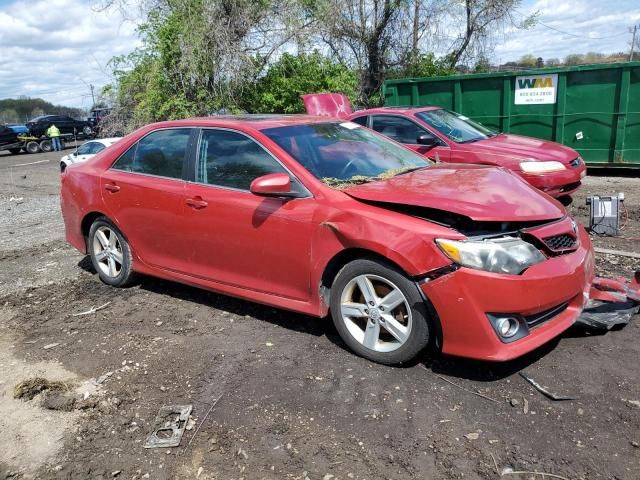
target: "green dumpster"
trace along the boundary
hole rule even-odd
[[[461,113],[495,130],[552,140],[576,149],[590,166],[640,167],[640,62],[626,62],[614,64],[551,68],[522,71],[389,80],[384,83],[383,90],[386,106],[420,106],[435,105]]]

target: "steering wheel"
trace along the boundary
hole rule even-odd
[[[352,167],[354,163],[354,159],[352,159],[347,162],[347,163],[341,170],[338,175],[339,178],[342,178],[346,173],[350,167]]]

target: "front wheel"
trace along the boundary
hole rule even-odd
[[[132,258],[130,248],[126,239],[115,225],[105,217],[100,217],[93,222],[90,229],[88,243],[88,247],[94,269],[96,270],[101,280],[105,283],[113,286],[122,287],[126,286],[132,282],[134,278],[134,273],[132,267]]]
[[[390,365],[405,363],[415,358],[429,344],[430,334],[430,318],[417,286],[400,271],[394,267],[372,260],[360,259],[351,262],[342,268],[336,277],[331,290],[331,313],[335,326],[343,340],[358,355],[379,363]]]
[[[84,126],[82,130],[82,132],[85,136],[89,136],[93,134],[93,131],[91,127],[89,126]]]
[[[8,151],[13,155],[19,154],[21,150],[21,148],[12,148]]]

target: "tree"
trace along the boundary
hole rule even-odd
[[[0,111],[0,124],[7,123],[16,123],[19,121],[18,114],[15,109],[9,108],[1,110]]]
[[[521,4],[521,0],[456,0],[450,2],[450,9],[449,14],[455,24],[463,25],[462,31],[458,34],[451,51],[447,56],[450,68],[454,68],[466,57],[473,57],[485,53],[491,40],[492,33],[501,27],[509,25],[518,28],[528,28],[534,24],[537,14],[532,15],[521,20],[516,20],[513,14],[515,9]]]
[[[287,53],[283,54],[269,69],[247,96],[244,105],[245,109],[253,112],[276,113],[301,113],[305,111],[300,95],[318,92],[341,92],[350,97],[352,102],[356,101],[357,93],[357,75],[353,70],[323,55],[317,50],[309,54],[294,55]]]
[[[576,65],[584,64],[585,63],[584,56],[583,54],[570,54],[565,57],[565,62],[564,60],[565,65],[569,66]]]
[[[528,68],[532,68],[536,67],[537,63],[537,58],[530,54],[526,54],[522,56],[521,56],[517,63],[518,65],[519,66]]]
[[[359,88],[360,92],[360,102],[367,106],[372,106],[374,96],[378,93],[382,84],[392,51],[392,44],[400,15],[401,0],[320,0],[308,3],[309,13],[316,21],[317,33],[322,41],[327,44],[333,55],[345,64],[350,64],[360,72]]]
[[[557,58],[550,58],[545,61],[545,66],[548,67],[552,67],[559,66],[560,64],[560,60]]]

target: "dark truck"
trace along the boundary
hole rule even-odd
[[[14,129],[6,125],[0,125],[0,151],[4,151],[8,150],[11,154],[17,154],[24,150],[26,153],[50,152],[52,149],[51,140],[44,135],[36,136],[29,133],[19,133]],[[60,137],[62,149],[66,148],[65,144],[74,140],[74,134],[65,133],[61,133]]]
[[[55,125],[60,131],[61,135],[75,135],[87,137],[92,137],[94,134],[94,129],[88,121],[74,119],[68,116],[56,115],[46,115],[37,117],[26,123],[31,135],[39,138],[45,136],[47,130],[51,125]]]

